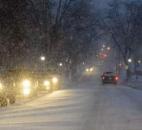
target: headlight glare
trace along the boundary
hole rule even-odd
[[[31,90],[29,86],[25,86],[23,89],[23,92],[24,96],[29,96],[31,92]]]
[[[29,80],[24,80],[22,83],[23,87],[22,85],[23,91],[23,95],[25,96],[29,96],[31,92],[31,84]]]
[[[24,80],[23,82],[23,86],[30,86],[31,84],[29,80]]]
[[[47,80],[46,79],[43,83],[44,86],[50,86],[50,82]]]
[[[46,90],[50,90],[50,84],[51,86],[50,81],[46,80],[43,82],[43,86],[44,85]]]
[[[53,77],[52,80],[52,81],[53,84],[57,84],[58,82],[58,78],[57,77]]]
[[[0,81],[0,91],[3,90],[3,85]]]

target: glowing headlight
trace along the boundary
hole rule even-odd
[[[0,91],[4,90],[3,89],[3,86],[1,82],[0,84]]]
[[[23,88],[23,92],[24,96],[29,96],[31,92],[31,88],[28,86],[24,86]]]
[[[87,67],[85,71],[88,72],[89,72],[89,69]]]
[[[24,80],[23,82],[23,86],[30,86],[31,84],[29,80]]]
[[[50,82],[47,80],[46,80],[43,82],[44,86],[50,86]]]
[[[23,86],[23,92],[24,96],[29,96],[31,92],[31,84],[29,80],[25,80],[22,82]]]
[[[50,89],[50,85],[51,85],[49,81],[47,80],[46,79],[43,83],[43,84],[46,88],[46,90],[49,90]]]
[[[91,69],[90,67],[90,72],[93,72],[94,70],[93,66]]]
[[[57,77],[53,77],[52,80],[52,81],[53,84],[57,84],[58,82],[58,78]]]

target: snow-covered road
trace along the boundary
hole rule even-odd
[[[0,130],[142,130],[142,91],[136,90],[122,86],[117,86],[109,85],[103,86],[99,85],[95,85],[91,83],[92,84],[80,85],[76,88],[58,91],[48,95],[41,96],[40,98],[30,101],[26,102],[23,104],[18,103],[14,106],[10,106],[7,108],[0,108]]]

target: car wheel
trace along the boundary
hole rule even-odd
[[[6,107],[8,104],[7,99],[5,97],[1,97],[0,102],[1,107]]]
[[[9,101],[10,104],[14,104],[16,101],[15,96],[12,95],[8,97]]]

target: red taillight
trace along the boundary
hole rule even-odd
[[[119,77],[117,76],[116,75],[115,80],[119,80]]]
[[[104,80],[105,78],[103,75],[102,79]]]

